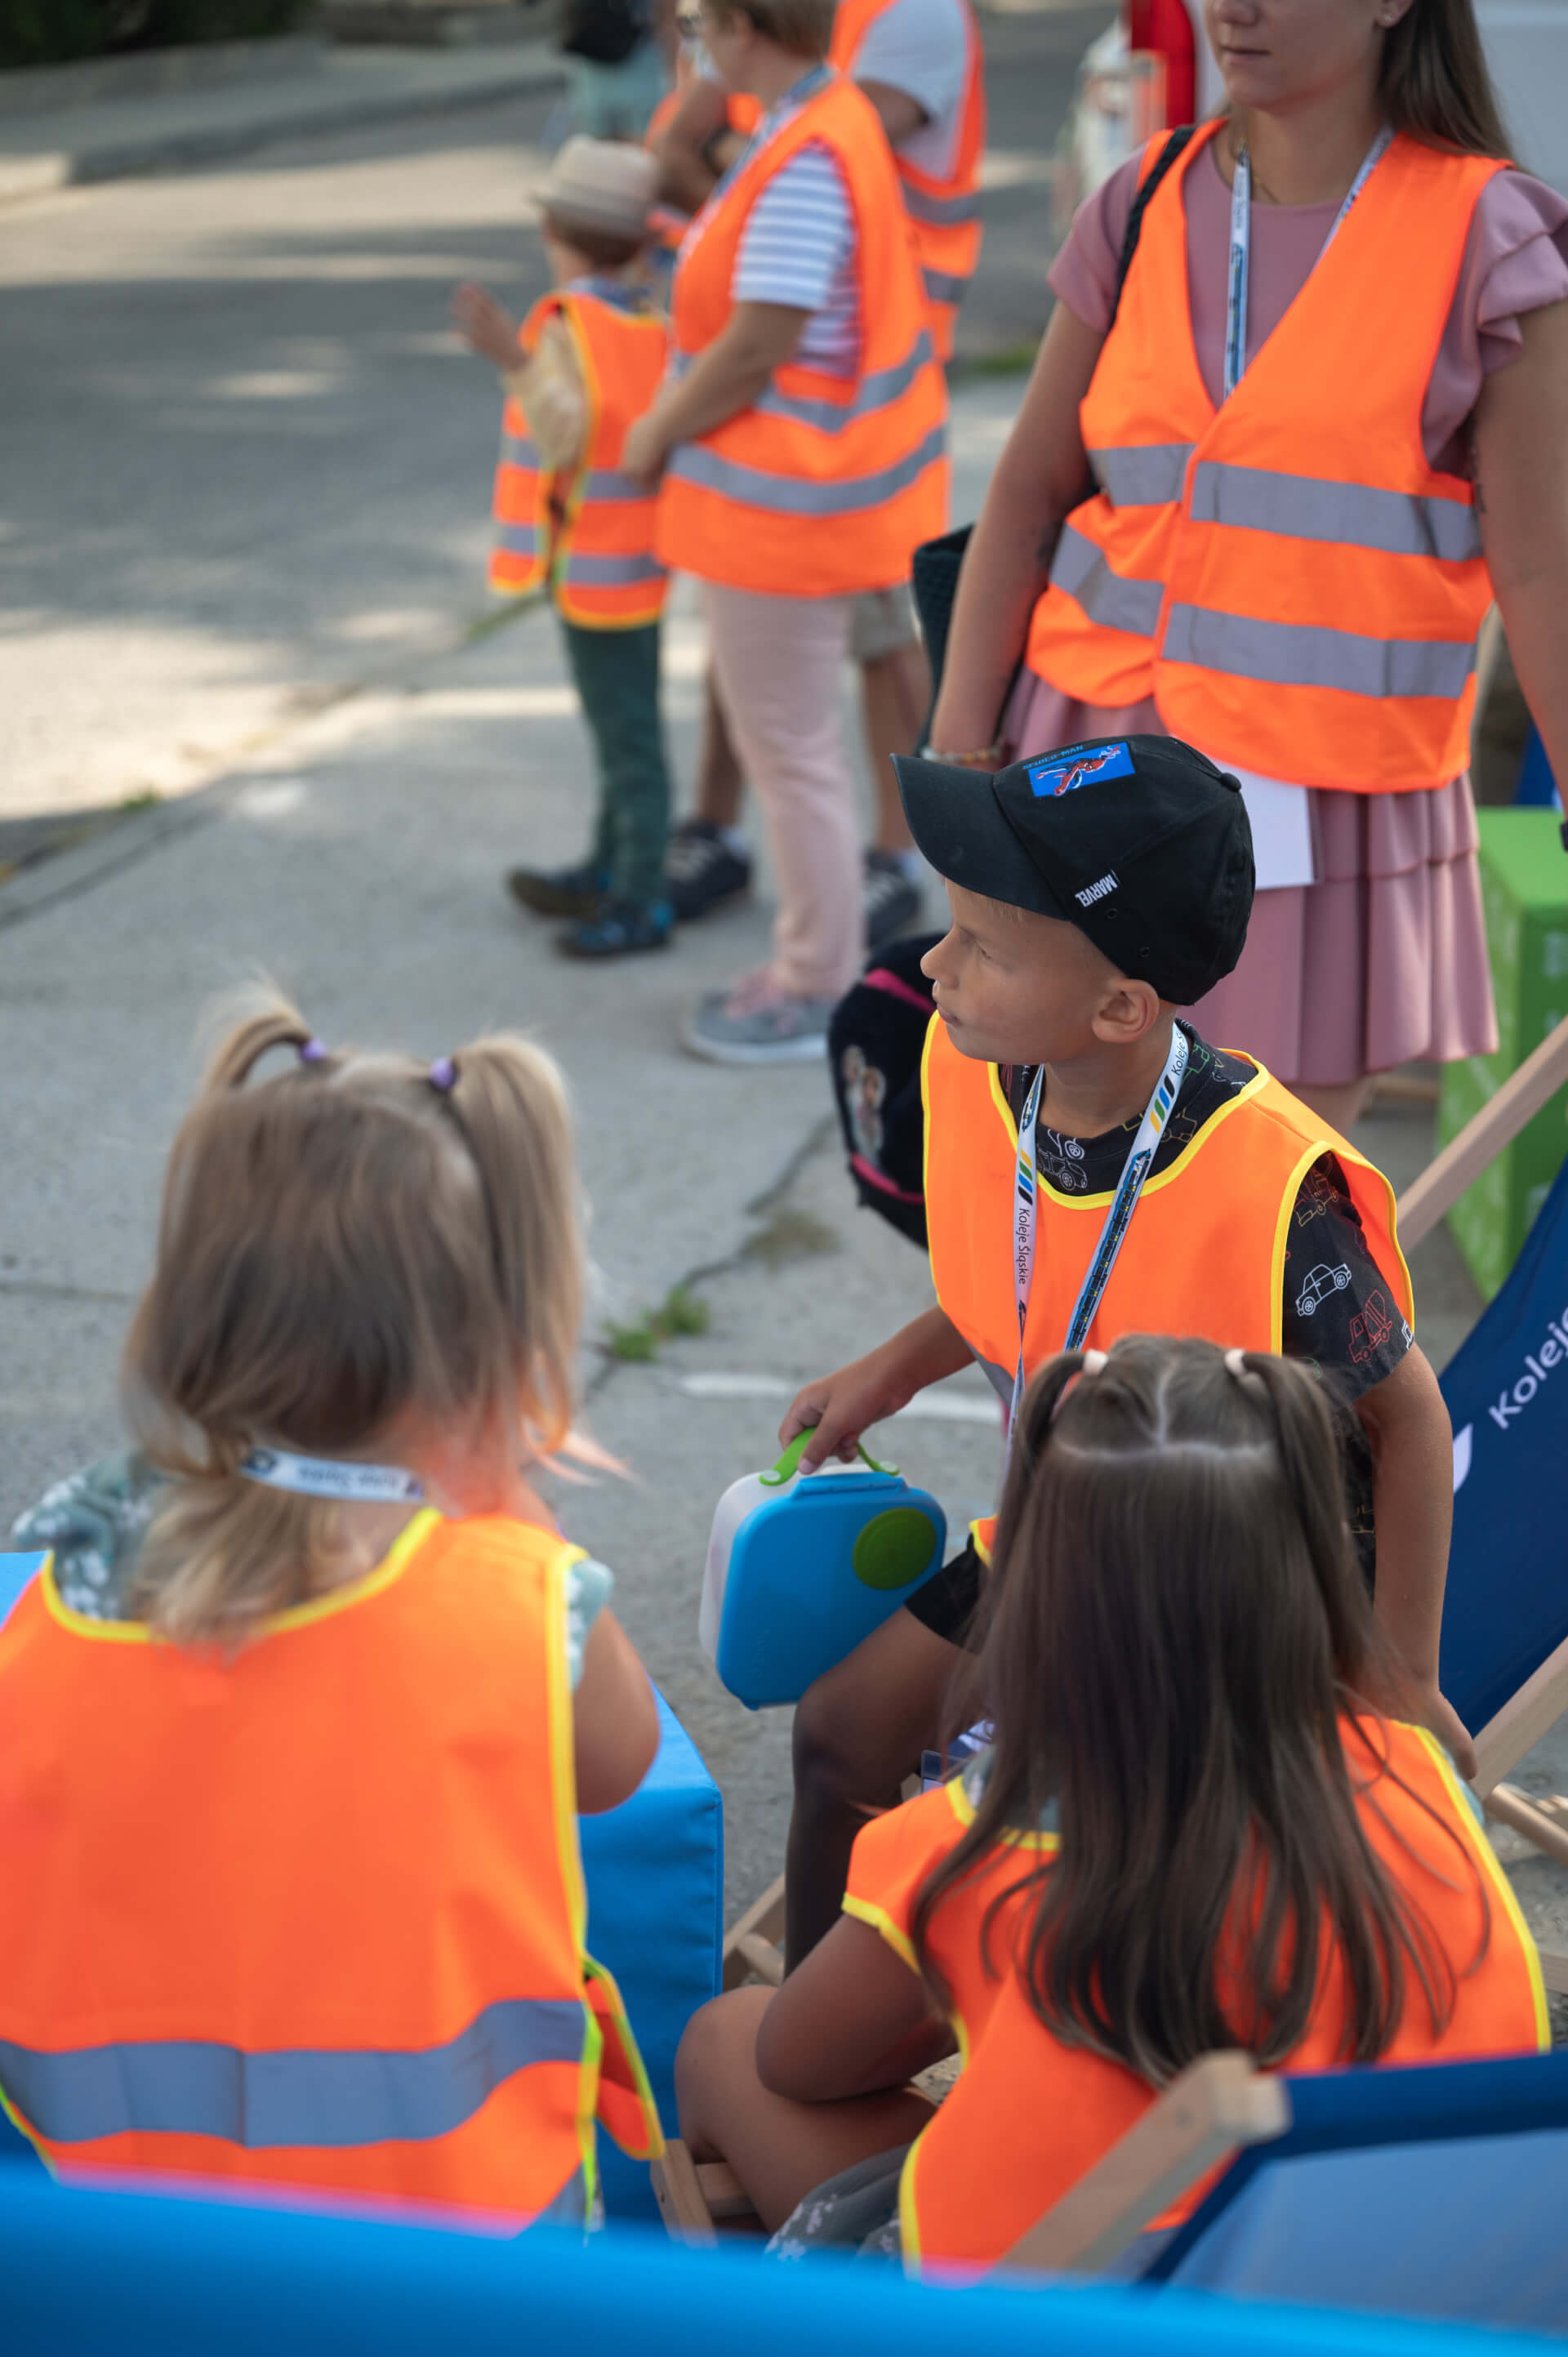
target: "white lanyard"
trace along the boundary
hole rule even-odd
[[[237,1470],[249,1480],[294,1494],[343,1502],[399,1503],[421,1501],[426,1493],[419,1476],[404,1469],[367,1464],[357,1461],[317,1458],[268,1447],[254,1447],[241,1459]]]
[[[1231,221],[1227,296],[1227,324],[1224,360],[1223,399],[1230,398],[1247,368],[1246,327],[1250,265],[1251,172],[1249,150],[1243,145],[1236,154],[1231,197]],[[1317,259],[1321,262],[1392,138],[1392,131],[1386,124],[1379,133],[1359,169]]]
[[[1171,1049],[1142,1119],[1069,1320],[1063,1349],[1079,1349],[1091,1326],[1155,1154],[1158,1141],[1175,1104],[1188,1060],[1187,1041],[1178,1024],[1172,1022]],[[1036,1214],[1036,1134],[1045,1073],[1043,1064],[1034,1077],[1018,1126],[1015,1178],[1014,1245],[1019,1348],[1009,1418],[1009,1442],[1026,1390],[1025,1335],[1035,1261]]]

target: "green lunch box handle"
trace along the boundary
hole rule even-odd
[[[763,1486],[783,1486],[798,1472],[800,1458],[816,1428],[808,1426],[798,1433],[784,1450],[773,1469],[758,1476]],[[882,1464],[871,1457],[862,1443],[857,1442],[858,1454],[867,1468],[877,1473],[897,1476],[898,1468]]]

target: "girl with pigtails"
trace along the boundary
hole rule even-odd
[[[1241,2048],[1268,2069],[1423,2061],[1536,2049],[1549,2042],[1540,1964],[1512,1894],[1442,1747],[1401,1707],[1402,1673],[1378,1631],[1344,1522],[1334,1430],[1318,1385],[1300,1364],[1195,1340],[1128,1336],[1110,1352],[1068,1352],[1045,1364],[1025,1396],[1004,1496],[978,1673],[993,1744],[945,1785],[869,1821],[855,1841],[843,1917],[776,1992],[741,1989],[694,2017],[677,2061],[682,2129],[696,2158],[726,2159],[789,2255],[824,2242],[901,2252],[907,2268],[991,2266],[1134,2124],[1160,2088],[1208,2051]],[[964,2068],[939,2111],[908,2082],[957,2042]]]
[[[564,1540],[534,1482],[553,1456],[593,1453],[573,1430],[573,1385],[585,1275],[569,1114],[556,1067],[523,1039],[494,1036],[435,1061],[325,1048],[293,1007],[271,996],[230,1030],[176,1139],[166,1179],[155,1269],[125,1351],[124,1412],[158,1480],[134,1568],[91,1613],[68,1601],[51,1556],[0,1623],[0,1841],[8,1889],[0,1932],[0,2102],[54,2169],[216,2177],[418,2203],[517,2226],[596,2214],[596,2115],[629,2151],[658,2150],[659,2124],[614,1985],[587,1954],[575,1813],[610,1808],[636,1789],[658,1745],[657,1712],[645,1674],[606,1603],[612,1577]]]

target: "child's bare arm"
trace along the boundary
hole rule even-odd
[[[905,1327],[888,1341],[852,1364],[806,1385],[795,1397],[779,1432],[783,1446],[804,1427],[814,1427],[815,1437],[801,1457],[803,1469],[814,1469],[833,1454],[851,1461],[863,1431],[904,1406],[918,1391],[959,1371],[972,1361],[970,1350],[945,1312],[935,1307]]]
[[[1438,1688],[1439,1641],[1452,1522],[1453,1463],[1451,1425],[1435,1375],[1419,1348],[1412,1345],[1392,1372],[1355,1403],[1371,1448],[1376,1534],[1376,1614],[1381,1629],[1400,1656],[1415,1687],[1422,1718],[1451,1750],[1463,1775],[1475,1774],[1475,1755],[1468,1733]]]
[[[578,1812],[595,1814],[620,1804],[639,1787],[659,1748],[659,1720],[651,1687],[638,1655],[611,1611],[604,1609],[596,1617],[585,1648],[583,1668],[574,1699],[575,1759]]]
[[[952,2049],[951,2032],[919,1976],[872,1927],[846,1914],[790,1975],[770,2002],[757,2036],[757,2065],[761,2083],[771,2093],[806,2103],[832,2102],[903,2085],[911,2075]]]

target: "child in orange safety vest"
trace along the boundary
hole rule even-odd
[[[1315,1361],[1337,1405],[1347,1462],[1346,1502],[1383,1630],[1411,1676],[1422,1716],[1472,1773],[1470,1740],[1437,1687],[1438,1645],[1451,1518],[1452,1437],[1437,1379],[1414,1341],[1412,1285],[1395,1235],[1392,1191],[1380,1171],[1253,1060],[1208,1044],[1176,1017],[1234,967],[1246,936],[1254,881],[1250,825],[1237,780],[1179,740],[1140,736],[1075,745],[996,772],[912,758],[895,764],[915,842],[948,884],[953,929],[923,960],[936,995],[924,1052],[924,1204],[936,1307],[860,1360],[804,1387],[789,1408],[780,1437],[816,1426],[803,1460],[814,1467],[930,1383],[976,1361],[1010,1411],[1033,1371],[1060,1348],[1107,1347],[1129,1331],[1186,1335]],[[935,1730],[983,1582],[990,1525],[984,1521],[950,1565],[803,1696],[794,1724],[796,1792],[789,1850],[789,1953],[792,1965],[835,1921],[852,1843],[866,1805],[886,1803]]]
[[[995,1724],[992,1746],[943,1784],[862,1824],[840,1920],[779,1991],[734,1991],[693,2018],[676,2061],[682,2135],[697,2160],[727,2160],[788,2257],[832,2244],[902,2256],[907,2272],[990,2269],[1139,2121],[1159,2089],[1208,2053],[1240,2048],[1262,2068],[1313,2072],[1348,2062],[1418,2062],[1538,2050],[1551,2043],[1540,1962],[1511,1889],[1440,1744],[1411,1717],[1398,1663],[1378,1631],[1338,1503],[1337,1444],[1321,1385],[1283,1357],[1145,1335],[1054,1357],[1035,1378],[1018,1414],[984,1612],[979,1676]],[[963,2066],[938,2110],[908,2079],[957,2044]],[[1192,2212],[1197,2187],[1153,2222],[1168,2230]]]
[[[650,156],[628,143],[572,137],[558,153],[542,195],[542,233],[554,290],[534,306],[520,328],[482,288],[465,284],[454,296],[455,321],[470,347],[499,370],[507,395],[496,484],[491,587],[510,596],[545,592],[556,607],[566,654],[596,749],[600,799],[593,844],[585,858],[561,870],[518,866],[507,878],[515,899],[535,912],[570,920],[557,944],[570,957],[605,958],[666,946],[674,920],[663,875],[671,794],[659,704],[660,628],[668,576],[654,554],[655,496],[619,467],[626,427],[651,403],[666,370],[667,322],[646,281],[658,170]]]
[[[658,1748],[657,1709],[644,1671],[606,1603],[612,1577],[564,1538],[533,1482],[553,1453],[586,1451],[571,1421],[585,1269],[568,1114],[555,1066],[524,1039],[493,1036],[436,1060],[327,1049],[290,1006],[269,996],[222,1042],[170,1157],[155,1269],[126,1348],[125,1398],[151,1523],[107,1580],[103,1555],[74,1580],[66,1545],[71,1501],[56,1492],[20,1535],[61,1544],[0,1619],[0,2105],[56,2172],[196,2178],[415,2206],[512,2232],[542,2217],[580,2226],[596,2217],[596,2120],[639,2155],[662,2149],[657,2113],[613,1983],[589,1955],[575,1816],[627,1799]],[[292,1050],[288,1068],[257,1081],[253,1068],[273,1051]]]

